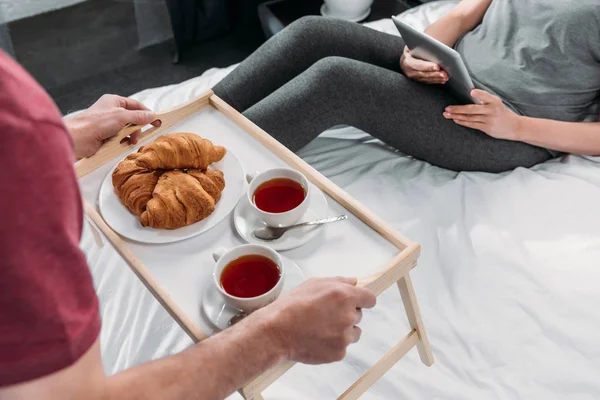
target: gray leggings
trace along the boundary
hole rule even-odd
[[[320,17],[305,17],[291,25],[268,41],[214,88],[214,92],[293,151],[297,151],[326,130],[336,125],[351,125],[364,131],[405,153],[438,166],[457,171],[478,171],[499,172],[521,167],[529,167],[552,158],[551,154],[545,149],[518,142],[495,139],[479,131],[459,126],[443,117],[442,113],[446,106],[460,103],[443,86],[419,84],[402,75],[399,66],[399,58],[404,45],[401,38],[373,30],[354,23]]]

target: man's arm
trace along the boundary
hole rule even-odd
[[[198,344],[179,354],[139,366],[110,377],[104,375],[98,342],[74,365],[49,376],[0,390],[0,400],[12,400],[33,398],[41,400],[68,399],[113,400],[151,400],[155,399],[184,400],[192,399],[211,400],[221,400],[269,368],[287,360],[316,364],[342,360],[345,355],[347,346],[359,340],[361,331],[356,326],[363,316],[360,309],[374,307],[376,299],[368,290],[355,287],[356,279],[330,278],[309,280],[292,292],[269,306],[254,313],[233,327]]]
[[[127,370],[105,380],[105,396],[102,400],[114,400],[129,399],[134,400],[167,399],[222,399],[264,371],[288,358],[285,346],[276,337],[268,319],[255,316],[242,323],[202,342],[177,355]]]

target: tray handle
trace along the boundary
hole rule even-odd
[[[145,127],[147,125],[128,125],[122,129],[113,137],[106,141],[97,153],[91,157],[83,159],[77,162],[75,166],[78,178],[82,177],[129,150],[134,145],[122,140],[136,131]],[[140,136],[140,141],[144,141],[157,133],[166,129],[179,122],[208,105],[210,96],[214,93],[210,90],[200,96],[182,105],[176,107],[168,111],[156,114],[157,118],[161,123],[159,127],[152,126],[148,129],[144,130]]]

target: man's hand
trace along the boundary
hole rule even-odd
[[[156,119],[155,114],[141,103],[135,100],[115,95],[104,95],[94,104],[86,110],[72,117],[64,119],[64,121],[73,138],[76,158],[90,157],[95,154],[105,141],[115,135],[128,124],[146,125],[154,122],[155,127],[160,124]],[[141,131],[137,131],[129,137],[132,144],[136,144]]]
[[[405,47],[400,60],[400,66],[405,75],[411,79],[422,83],[431,84],[445,84],[449,78],[447,72],[442,70],[438,64],[413,57],[408,47]]]
[[[343,360],[349,345],[358,341],[362,331],[356,326],[362,319],[362,309],[375,307],[376,296],[367,289],[356,287],[356,278],[326,278],[324,279],[311,279],[274,303],[256,313],[256,317],[264,318],[268,321],[267,326],[283,349],[287,359],[308,364],[319,364]]]
[[[472,97],[480,100],[483,104],[451,106],[447,107],[443,115],[447,119],[451,119],[457,124],[482,131],[491,136],[498,139],[511,140],[518,140],[519,135],[520,117],[504,105],[500,98],[489,93],[475,88],[471,93]]]

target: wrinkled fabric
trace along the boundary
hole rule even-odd
[[[411,274],[437,363],[430,369],[422,365],[414,349],[363,396],[365,400],[412,399],[474,400],[489,399],[600,399],[600,342],[596,339],[600,326],[599,304],[600,214],[596,210],[600,200],[600,158],[570,156],[534,167],[496,175],[483,173],[454,173],[414,160],[384,146],[354,128],[338,128],[325,133],[301,151],[299,155],[403,233],[423,246],[419,264]],[[144,361],[174,354],[192,343],[107,244],[100,249],[88,225],[82,241],[96,284],[103,312],[102,351],[107,372],[114,373]],[[379,297],[377,307],[364,316],[362,342],[351,347],[346,360],[330,366],[296,366],[264,392],[265,399],[290,400],[335,399],[409,331],[398,291],[393,286]],[[143,91],[134,97],[159,110],[175,106],[210,88],[234,67],[221,70],[213,69],[202,76],[178,85]],[[380,29],[395,29],[388,19],[371,25]]]

